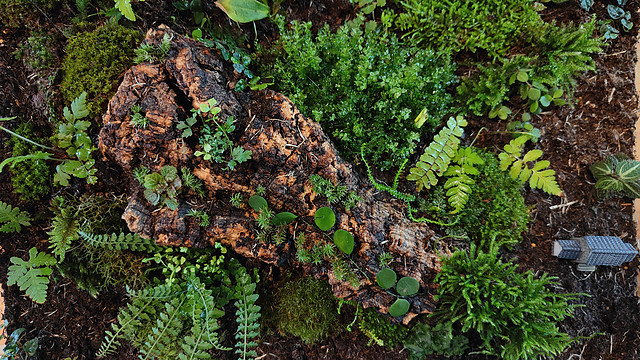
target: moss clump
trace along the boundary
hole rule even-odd
[[[386,346],[390,348],[393,348],[401,344],[408,334],[409,330],[408,328],[400,323],[396,324],[392,324],[389,318],[379,313],[375,308],[363,309],[361,318],[358,325],[360,329],[370,340],[368,345],[375,343],[381,346]]]
[[[45,12],[53,8],[53,7],[57,2],[57,0],[0,0],[0,7],[2,10],[0,13],[0,22],[9,27],[19,27],[28,24],[32,24],[39,18],[40,12],[33,6],[35,5]]]
[[[50,170],[44,159],[20,162],[9,168],[11,173],[11,177],[14,193],[19,194],[22,200],[39,200],[51,193]],[[11,137],[12,151],[12,157],[21,156],[33,153],[42,149],[31,144],[16,137]],[[43,139],[34,138],[32,125],[28,123],[23,123],[14,131],[19,134],[40,143],[46,143]]]
[[[134,55],[134,50],[141,39],[141,34],[137,31],[117,25],[108,25],[89,32],[83,32],[70,39],[66,49],[66,56],[62,64],[64,76],[59,89],[67,102],[71,102],[85,90],[87,94],[87,106],[90,112],[90,116],[94,117],[101,114],[108,99],[117,84],[119,75],[132,65]]]
[[[276,294],[276,304],[275,308],[278,325],[281,332],[299,337],[306,343],[311,343],[326,337],[328,333],[337,326],[337,315],[334,297],[328,284],[323,281],[308,277],[304,277],[295,281],[286,283]]]
[[[479,152],[485,163],[476,166],[480,173],[472,187],[472,192],[464,209],[456,215],[448,214],[449,206],[447,202],[446,192],[440,184],[429,196],[429,201],[422,204],[421,208],[433,214],[437,218],[446,222],[454,222],[458,215],[460,220],[454,225],[444,229],[450,235],[466,235],[471,240],[477,243],[489,243],[488,241],[495,237],[498,242],[504,245],[515,244],[521,240],[530,220],[529,212],[521,192],[522,186],[518,181],[512,179],[507,172],[501,170],[497,158],[492,154],[485,152]]]

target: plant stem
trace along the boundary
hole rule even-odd
[[[47,150],[56,151],[56,149],[54,148],[43,145],[36,142],[20,135],[0,125],[0,129],[5,131],[13,136],[17,137],[32,144]]]

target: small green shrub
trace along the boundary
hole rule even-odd
[[[38,200],[48,195],[51,191],[50,170],[44,159],[38,159],[30,162],[21,162],[16,164],[10,168],[11,176],[14,192],[20,195],[21,200]],[[12,153],[12,157],[22,156],[37,152],[37,147],[16,137],[11,137]],[[14,131],[18,134],[42,143],[44,139],[35,139],[33,135],[32,125],[28,123],[23,123]]]
[[[572,305],[568,302],[576,299],[576,294],[556,294],[550,289],[557,285],[556,278],[544,274],[538,278],[530,271],[518,273],[516,264],[501,261],[494,243],[488,252],[482,252],[473,243],[469,252],[458,250],[450,258],[444,258],[441,272],[436,276],[436,281],[440,286],[437,298],[439,305],[434,314],[446,322],[461,322],[463,332],[473,330],[478,333],[483,342],[484,353],[496,355],[505,360],[527,359],[560,354],[572,341],[569,335],[560,331],[557,323],[570,316],[576,305]]]
[[[29,24],[34,24],[38,19],[41,13],[33,6],[35,5],[42,9],[45,12],[52,9],[58,2],[57,0],[36,0],[32,1],[28,0],[0,0],[0,6],[3,10],[0,13],[0,21],[5,25],[9,27],[20,27]]]
[[[281,332],[299,337],[306,343],[313,343],[327,336],[337,325],[337,318],[335,300],[330,288],[326,282],[309,277],[304,277],[294,281],[285,283],[278,291],[276,298],[276,310],[278,321],[278,326]]]
[[[294,21],[289,26],[282,17],[276,17],[276,23],[280,30],[281,37],[269,50],[261,49],[262,62],[261,72],[274,78],[275,87],[290,98],[302,113],[321,123],[325,132],[333,137],[347,156],[354,156],[366,144],[366,157],[382,168],[388,168],[408,157],[416,148],[422,134],[432,131],[451,110],[452,98],[446,89],[456,81],[455,68],[448,57],[406,45],[384,29],[365,25],[362,16],[347,23],[334,34],[326,26],[313,37],[310,23],[302,24]],[[426,108],[426,121],[420,129],[413,120]]]
[[[118,78],[132,63],[134,56],[134,50],[141,39],[140,33],[135,30],[125,28],[118,25],[107,25],[90,32],[83,32],[71,38],[65,49],[66,55],[62,64],[63,78],[60,85],[60,90],[66,101],[72,101],[84,91],[88,94],[87,102],[90,118],[101,114],[105,105],[117,84]]]
[[[477,151],[484,163],[476,166],[479,173],[475,183],[471,187],[471,191],[466,205],[461,211],[452,215],[448,210],[450,206],[447,201],[446,189],[440,185],[432,189],[427,201],[422,202],[420,208],[430,213],[435,217],[450,223],[459,218],[458,222],[443,229],[450,235],[466,236],[474,242],[481,243],[487,239],[496,238],[501,244],[515,244],[521,240],[530,220],[529,212],[523,197],[520,183],[501,170],[499,162],[494,155],[483,151]]]

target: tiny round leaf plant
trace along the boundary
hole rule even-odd
[[[322,207],[316,211],[314,216],[315,220],[315,224],[323,231],[327,231],[332,228],[335,224],[335,214],[331,208],[327,207]]]
[[[274,216],[272,220],[272,224],[275,226],[279,226],[288,224],[295,220],[298,216],[294,214],[289,212],[280,212]]]
[[[379,272],[378,273],[376,277],[376,281],[381,288],[384,289],[388,289],[392,287],[396,284],[397,276],[394,270],[388,268],[384,268]]]
[[[263,209],[268,207],[267,201],[262,197],[258,195],[253,195],[255,196],[250,197],[248,202],[251,208],[255,210],[255,211],[259,211]]]
[[[351,254],[354,248],[354,239],[353,235],[349,232],[342,229],[338,229],[334,234],[333,238],[334,242],[338,249],[347,255]]]
[[[397,299],[389,308],[389,313],[392,317],[396,317],[405,315],[408,311],[409,310],[410,304],[406,299]]]
[[[414,295],[418,292],[419,286],[419,282],[415,278],[406,276],[399,280],[396,286],[397,293],[401,296],[410,296]]]

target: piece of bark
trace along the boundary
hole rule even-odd
[[[165,26],[148,31],[145,42],[158,45],[166,32],[172,37],[171,48],[163,64],[139,64],[127,71],[117,92],[110,101],[99,138],[99,147],[105,157],[122,167],[123,176],[130,178],[129,203],[123,216],[131,231],[156,240],[160,245],[201,246],[220,242],[242,256],[281,266],[288,264],[302,266],[307,273],[328,278],[336,297],[360,301],[366,307],[375,307],[385,314],[396,297],[376,286],[375,278],[379,268],[378,257],[385,250],[394,257],[391,267],[401,276],[411,276],[419,280],[421,286],[419,294],[409,299],[411,305],[410,312],[402,318],[406,324],[418,314],[432,312],[436,306],[432,295],[436,292],[434,278],[440,268],[440,261],[433,249],[433,232],[428,226],[410,221],[406,216],[406,205],[376,191],[354,171],[351,165],[339,157],[335,148],[318,123],[302,116],[291,101],[281,94],[271,91],[234,92],[229,86],[237,75],[229,65],[221,62],[216,51],[175,33]],[[360,282],[357,290],[347,282],[338,280],[328,264],[317,266],[299,263],[296,259],[292,236],[305,232],[308,243],[326,243],[330,238],[312,225],[315,211],[328,203],[314,192],[308,177],[314,173],[357,192],[364,199],[349,211],[335,205],[336,225],[332,230],[343,229],[353,233],[356,244],[351,257]],[[211,163],[193,155],[198,146],[195,136],[184,140],[175,125],[187,117],[192,107],[196,108],[211,98],[215,98],[222,110],[218,117],[223,120],[232,115],[235,120],[234,143],[252,152],[252,159],[233,170],[224,170],[225,164]],[[189,169],[204,182],[207,196],[202,200],[185,188],[178,196],[179,206],[176,211],[154,206],[145,199],[143,186],[132,177],[132,170],[142,165],[157,173],[165,165]],[[264,197],[275,212],[288,211],[300,217],[289,225],[289,240],[280,245],[257,241],[256,212],[247,207],[237,209],[230,205],[230,195],[239,192],[247,198],[260,186],[266,189]],[[151,124],[145,130],[130,125],[132,105],[139,105]],[[185,215],[192,208],[206,209],[210,216],[210,225],[202,229],[194,218]]]

